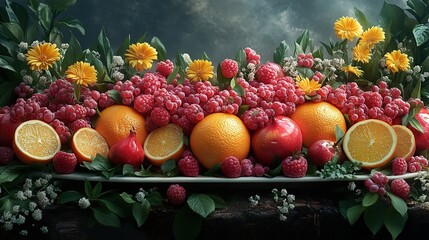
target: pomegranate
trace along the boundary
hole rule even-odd
[[[429,112],[426,108],[422,108],[415,116],[415,117],[421,125],[423,130],[423,132],[421,132],[417,130],[409,125],[408,126],[408,127],[413,133],[415,137],[416,147],[416,152],[420,152],[426,149],[429,149]]]
[[[12,147],[13,138],[15,130],[19,126],[21,122],[13,120],[8,113],[4,113],[6,114],[0,114],[0,146],[5,146]]]
[[[111,163],[115,165],[130,164],[136,169],[140,167],[144,160],[144,151],[136,136],[136,132],[133,130],[131,130],[129,136],[121,140],[112,146],[109,150],[108,154],[108,158]]]
[[[290,118],[283,116],[275,116],[272,121],[265,127],[255,132],[252,136],[252,148],[256,158],[265,165],[271,166],[274,159],[278,159],[280,161],[293,154],[301,150],[303,140],[301,131],[298,125]]]
[[[342,160],[343,155],[341,147],[335,144],[335,142],[330,140],[320,140],[313,142],[309,147],[308,151],[308,155],[314,165],[320,168],[324,166],[327,162],[331,161],[335,156],[339,159],[337,160]]]

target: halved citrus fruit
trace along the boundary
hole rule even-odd
[[[19,159],[23,162],[27,164],[38,163],[44,164],[50,162],[54,156],[61,148],[61,143],[60,138],[56,131],[48,124],[42,121],[38,120],[31,120],[23,122],[19,125],[15,132],[13,142],[13,148],[15,153]]]
[[[393,157],[396,150],[398,140],[394,129],[388,124],[382,121],[374,119],[369,119],[354,124],[346,133],[344,137],[343,148],[344,152],[350,161],[362,162],[362,168],[371,169],[383,166],[390,162]]]
[[[144,152],[146,157],[152,164],[156,166],[160,166],[168,160],[172,159],[176,160],[180,158],[181,155],[184,150],[184,135],[181,127],[175,124],[168,124],[168,125],[158,128],[149,133],[145,140],[144,145]]]
[[[397,135],[398,141],[396,150],[394,154],[394,157],[400,157],[404,158],[408,160],[413,156],[416,150],[416,144],[414,135],[412,131],[405,126],[401,125],[394,125],[392,126]]]
[[[80,128],[73,136],[71,145],[74,152],[79,162],[88,161],[90,162],[97,154],[99,154],[106,158],[108,154],[109,149],[108,145],[106,141],[95,129],[91,128]]]

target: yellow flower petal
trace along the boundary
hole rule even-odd
[[[187,77],[191,82],[206,81],[212,78],[213,78],[214,74],[213,70],[214,68],[211,61],[203,60],[198,59],[200,60],[195,60],[190,63],[186,71],[186,75]]]
[[[360,37],[360,34],[361,36],[363,30],[362,27],[359,22],[355,19],[351,17],[342,17],[334,23],[334,29],[338,38],[343,39],[341,40],[347,39],[351,41],[356,37]]]
[[[373,48],[375,44],[379,43],[385,40],[385,34],[382,28],[380,27],[372,27],[370,28],[364,32],[363,32],[359,43],[370,48]]]
[[[350,74],[350,73],[353,74],[358,77],[361,77],[363,73],[363,71],[354,66],[349,65],[347,66],[342,67],[342,71],[343,71]]]
[[[315,94],[317,90],[319,90],[321,87],[321,83],[320,85],[319,81],[314,80],[310,80],[307,78],[302,78],[302,79],[298,76],[296,80],[296,86],[304,92],[305,92],[305,94],[310,96]]]
[[[151,46],[147,43],[143,43],[138,43],[130,45],[125,55],[125,59],[131,67],[135,68],[138,71],[143,71],[152,67],[152,62],[157,59],[157,53],[156,49]]]
[[[87,86],[95,84],[97,80],[97,74],[95,68],[88,63],[80,61],[72,65],[68,67],[68,68],[65,73],[66,75],[66,79],[71,82],[73,82],[79,85]]]
[[[59,50],[56,46],[56,44],[46,43],[42,43],[35,46],[28,51],[26,55],[27,64],[28,64],[31,70],[41,71],[42,70],[48,70],[56,61],[60,60],[60,54]]]
[[[393,51],[385,54],[386,63],[386,67],[391,71],[394,73],[399,71],[400,70],[404,71],[408,69],[410,67],[409,62],[408,55],[403,53],[402,54],[400,50],[395,50]]]
[[[361,44],[357,44],[353,49],[353,52],[354,60],[357,61],[364,63],[368,63],[371,58],[371,54],[370,49],[369,47]]]

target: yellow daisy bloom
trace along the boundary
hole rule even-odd
[[[353,49],[353,54],[354,58],[352,58],[356,61],[364,63],[368,63],[371,58],[371,54],[370,49],[369,47],[361,44],[357,44]]]
[[[186,71],[186,76],[191,82],[206,81],[210,79],[211,78],[213,78],[214,74],[213,70],[214,68],[211,61],[206,60],[202,60],[198,59],[200,60],[195,60],[190,63]]]
[[[41,71],[42,70],[47,70],[51,67],[53,63],[59,60],[60,60],[60,54],[59,50],[56,46],[56,44],[46,43],[42,43],[35,46],[28,51],[26,55],[27,64],[28,64],[31,70]]]
[[[68,68],[65,73],[66,75],[66,79],[71,82],[73,82],[79,85],[87,86],[95,84],[97,80],[97,74],[95,68],[88,63],[80,61],[79,61],[74,64],[68,67]]]
[[[382,28],[380,27],[372,27],[362,33],[359,43],[367,46],[370,48],[374,47],[374,45],[381,42],[385,40],[385,34]]]
[[[307,79],[309,78],[302,78],[298,76],[296,79],[296,86],[304,92],[305,92],[305,94],[310,96],[315,94],[315,92],[321,88],[321,84],[317,81],[312,79],[312,80]]]
[[[404,71],[408,69],[410,67],[409,62],[409,60],[407,54],[403,53],[402,54],[400,50],[395,50],[390,53],[386,53],[385,55],[386,63],[386,67],[391,71],[394,73],[399,71],[400,70]]]
[[[146,69],[150,69],[152,66],[152,62],[157,59],[157,53],[156,49],[149,45],[149,44],[145,42],[146,43],[138,43],[130,45],[125,54],[125,60],[134,68],[138,71],[142,71]]]
[[[349,65],[347,66],[342,67],[342,71],[343,71],[349,74],[353,74],[358,77],[361,77],[363,73],[363,71],[358,68],[354,66]]]
[[[362,27],[358,21],[354,18],[350,17],[342,17],[334,23],[334,29],[337,36],[342,40],[347,39],[351,41],[356,37],[360,37],[363,31]]]

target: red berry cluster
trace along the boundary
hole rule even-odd
[[[305,159],[303,155],[300,155],[296,156],[290,156],[283,160],[282,163],[282,170],[283,174],[287,177],[293,178],[297,178],[304,177],[306,174],[308,167],[308,163],[306,159]]]
[[[365,186],[367,187],[369,192],[373,193],[377,193],[378,195],[383,196],[386,194],[386,186],[388,182],[388,180],[387,176],[380,172],[377,172],[372,175],[371,179],[366,179],[364,182]]]
[[[299,67],[303,67],[310,68],[313,66],[314,62],[313,57],[311,53],[307,54],[303,53],[299,53],[297,57],[298,58],[297,62]]]

